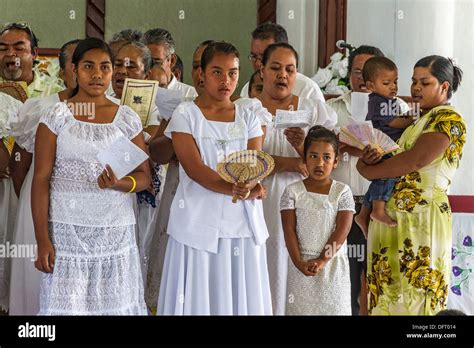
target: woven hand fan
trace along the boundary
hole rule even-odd
[[[356,147],[362,150],[368,145],[375,148],[382,154],[386,154],[397,150],[399,147],[390,137],[381,131],[373,128],[371,124],[367,123],[354,123],[342,128],[339,137],[340,141],[348,145]]]
[[[222,179],[230,183],[260,181],[270,174],[274,168],[274,161],[272,157],[265,152],[256,150],[242,150],[233,153],[227,156],[224,161],[218,164],[217,169],[218,174],[220,175]],[[237,197],[234,195],[232,202],[237,203]]]

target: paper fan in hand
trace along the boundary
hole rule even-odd
[[[253,182],[262,180],[272,172],[274,168],[274,161],[272,157],[265,152],[256,150],[242,150],[233,153],[227,156],[224,161],[219,163],[217,167],[217,172],[223,180],[233,184],[240,182]],[[237,197],[234,196],[232,202],[237,203]]]
[[[390,137],[381,131],[373,128],[371,124],[367,122],[361,123],[354,123],[342,128],[339,136],[339,140],[344,143],[362,150],[368,145],[375,148],[382,154],[386,154],[397,150],[399,147]]]

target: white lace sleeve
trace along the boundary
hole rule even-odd
[[[46,111],[41,117],[39,123],[45,124],[56,136],[67,122],[67,117],[71,114],[68,107],[65,103],[59,102],[44,110]]]
[[[120,115],[117,115],[118,118],[116,122],[117,127],[122,131],[127,138],[131,140],[141,133],[143,129],[140,118],[136,112],[127,106],[124,105],[119,107],[121,108]]]
[[[344,190],[341,195],[338,202],[338,211],[351,211],[355,214],[355,205],[352,193],[349,187],[346,185]]]
[[[14,98],[4,93],[0,93],[0,138],[6,137],[10,135],[11,131],[10,124],[15,117],[17,117],[18,112],[22,105],[22,103]]]
[[[291,189],[291,185],[290,185],[285,188],[285,189],[281,197],[280,202],[280,211],[283,210],[294,210],[295,208],[295,197],[293,192]]]

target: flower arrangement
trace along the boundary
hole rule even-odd
[[[321,89],[324,94],[334,94],[341,95],[349,91],[348,64],[348,57],[339,52],[335,52],[330,58],[330,62],[326,68],[319,68],[316,74],[312,78],[318,85]]]

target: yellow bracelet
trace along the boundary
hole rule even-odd
[[[130,178],[132,181],[132,188],[127,192],[132,193],[136,187],[136,181],[134,177],[130,176],[126,176],[123,178]]]

